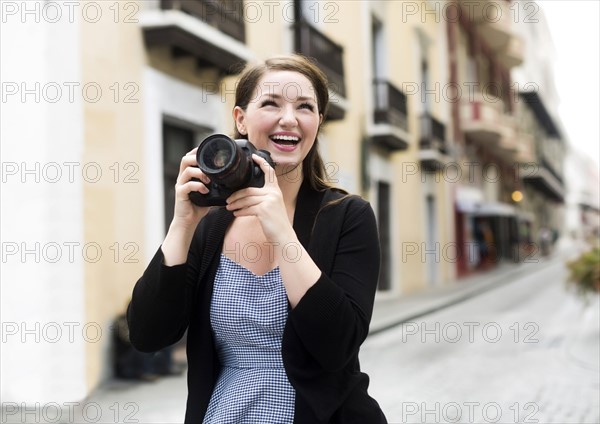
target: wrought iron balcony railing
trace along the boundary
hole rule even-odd
[[[445,133],[445,125],[427,112],[420,117],[420,149],[434,149],[443,154],[447,154],[448,152]]]
[[[315,59],[319,66],[326,75],[329,81],[330,89],[338,94],[342,97],[346,97],[343,60],[343,48],[334,42],[325,35],[303,20],[301,20],[295,23],[295,50],[304,55]]]
[[[374,99],[375,103],[374,114],[374,120],[375,124],[386,123],[407,131],[407,99],[406,95],[389,81],[382,79],[375,79],[373,82]]]
[[[241,42],[245,42],[245,32],[243,8],[242,2],[237,0],[161,0],[161,9],[166,10],[179,10],[199,19]]]

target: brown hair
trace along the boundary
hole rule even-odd
[[[273,57],[259,64],[251,65],[244,70],[237,84],[235,96],[235,105],[245,110],[254,96],[257,87],[262,77],[269,71],[293,71],[304,75],[311,83],[316,95],[318,112],[325,117],[328,109],[329,97],[327,77],[311,60],[304,56],[297,54]],[[316,190],[321,190],[331,187],[328,183],[324,163],[318,149],[318,136],[302,164],[303,177],[307,180],[311,187]],[[234,132],[234,138],[247,138],[247,135],[241,135],[235,125]]]

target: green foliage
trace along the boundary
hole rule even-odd
[[[595,293],[600,293],[600,247],[596,247],[591,250],[582,254],[576,259],[567,263],[570,273],[567,281],[574,286],[578,294],[587,300],[589,296],[593,295]]]

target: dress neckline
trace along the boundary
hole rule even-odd
[[[230,258],[223,253],[221,251],[221,259],[223,260],[224,259],[235,266],[250,274],[254,277],[259,279],[263,279],[271,276],[271,274],[279,274],[279,266],[277,266],[273,268],[267,272],[263,274],[255,274],[255,273],[238,262]]]

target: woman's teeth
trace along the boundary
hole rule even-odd
[[[298,137],[290,136],[277,135],[275,136],[271,136],[270,139],[274,142],[278,144],[287,145],[293,145],[297,144],[300,140]]]

